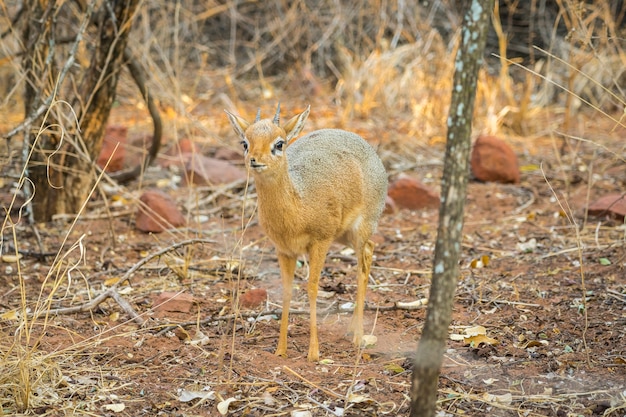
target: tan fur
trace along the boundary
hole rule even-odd
[[[230,122],[244,145],[246,164],[253,174],[257,191],[260,223],[268,236],[276,246],[283,285],[283,306],[279,339],[276,354],[286,356],[288,317],[296,260],[299,255],[308,254],[310,267],[308,293],[310,308],[310,339],[308,357],[310,361],[320,360],[316,321],[316,300],[320,275],[331,243],[336,241],[354,248],[358,260],[356,305],[350,328],[354,335],[353,342],[360,346],[363,334],[363,312],[367,282],[373,253],[373,243],[369,240],[383,211],[387,187],[387,175],[381,161],[372,147],[356,134],[341,130],[327,129],[316,131],[295,140],[309,113],[309,108],[295,116],[281,127],[269,118],[251,123],[227,112]]]

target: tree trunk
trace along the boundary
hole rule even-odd
[[[469,168],[469,158],[471,143],[471,127],[478,73],[482,60],[490,14],[493,9],[493,0],[473,0],[464,17],[460,43],[455,62],[455,71],[451,103],[449,112],[447,141],[442,182],[442,202],[440,207],[438,233],[435,250],[434,267],[428,307],[424,328],[418,347],[412,375],[411,398],[411,417],[435,417],[437,395],[438,379],[447,340],[458,273],[458,263],[461,247],[464,207]]]
[[[28,166],[28,175],[34,188],[33,213],[36,221],[48,221],[57,213],[77,214],[84,204],[96,179],[94,161],[101,149],[104,130],[114,99],[131,23],[139,0],[120,0],[90,1],[82,15],[85,25],[78,29],[76,16],[71,17],[73,2],[29,0],[26,5],[25,27],[21,35],[27,50],[22,65],[26,75],[25,108],[27,121],[42,105],[50,107],[42,115],[34,118],[31,125],[33,129],[26,130],[24,159]],[[77,31],[69,35],[78,48],[69,49],[62,42],[68,31]],[[91,9],[96,3],[100,8],[91,15]],[[79,41],[90,36],[94,38],[93,42]]]

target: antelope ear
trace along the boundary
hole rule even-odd
[[[300,133],[310,112],[310,104],[304,112],[297,115],[292,118],[283,126],[282,126],[286,133],[286,142],[288,143]]]
[[[236,134],[240,137],[241,141],[245,139],[245,132],[250,125],[250,123],[240,117],[234,115],[226,110],[224,110],[228,117],[231,125]]]

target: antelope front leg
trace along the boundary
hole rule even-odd
[[[319,361],[319,346],[316,321],[317,317],[316,312],[316,303],[319,281],[329,247],[331,243],[319,243],[312,246],[309,251],[309,264],[308,295],[310,310],[310,335],[309,350],[307,358],[310,362]]]
[[[374,245],[372,241],[368,240],[361,249],[358,254],[357,275],[357,290],[355,307],[349,329],[353,334],[353,343],[357,346],[361,345],[363,334],[363,314],[368,280],[373,256],[373,249]]]
[[[278,254],[279,265],[280,269],[283,289],[283,295],[282,310],[280,326],[280,331],[276,354],[283,357],[287,357],[287,344],[288,324],[290,304],[292,296],[292,287],[296,263],[296,258],[282,254]]]

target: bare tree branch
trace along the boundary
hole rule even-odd
[[[157,107],[153,97],[149,92],[146,81],[145,72],[136,60],[128,48],[125,48],[124,55],[126,65],[146,104],[153,122],[153,135],[149,152],[143,163],[136,166],[130,169],[110,174],[111,178],[121,183],[125,183],[137,178],[156,158],[160,148],[162,136],[162,121]]]
[[[145,321],[134,309],[127,300],[122,297],[117,290],[120,285],[127,281],[129,281],[133,274],[139,270],[143,266],[154,259],[179,248],[190,245],[208,243],[217,243],[213,240],[207,239],[191,239],[179,242],[157,251],[145,257],[135,264],[113,285],[95,298],[86,303],[77,306],[54,309],[45,312],[48,314],[54,315],[71,314],[81,312],[92,311],[98,307],[101,303],[110,298],[116,301],[120,306],[138,325],[143,326]]]

